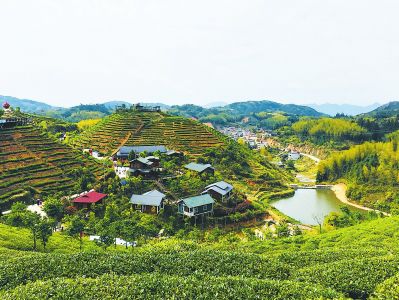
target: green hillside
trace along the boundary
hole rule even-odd
[[[94,126],[77,135],[68,138],[68,143],[73,146],[80,149],[89,148],[101,152],[99,153],[110,155],[126,142],[130,136],[140,130],[146,121],[148,121],[150,117],[145,114],[138,114],[131,112],[123,112],[119,113],[115,113],[109,116],[105,117],[98,123]]]
[[[364,114],[366,116],[380,117],[384,117],[395,116],[399,114],[399,101],[392,101],[377,108],[368,113]]]
[[[290,238],[261,241],[237,240],[233,243],[227,238],[210,241],[176,239],[150,242],[139,247],[131,253],[123,247],[104,252],[89,241],[85,241],[85,251],[80,253],[75,247],[64,247],[69,243],[73,245],[74,241],[58,233],[50,239],[52,253],[33,253],[25,250],[24,241],[28,242],[29,234],[26,230],[18,230],[21,242],[16,244],[8,243],[15,238],[16,230],[0,224],[0,252],[3,262],[0,266],[0,294],[2,299],[44,299],[51,296],[57,299],[138,299],[159,298],[196,299],[343,299],[347,297],[355,299],[366,299],[373,296],[376,288],[378,299],[396,299],[399,292],[388,283],[395,284],[399,272],[398,245],[399,219],[393,216],[314,236],[307,235]],[[64,254],[57,253],[60,248]]]
[[[211,129],[193,120],[181,117],[163,116],[146,124],[140,132],[131,136],[126,143],[126,145],[156,145],[165,144],[168,148],[185,152],[189,154],[197,155],[203,153],[207,149],[222,145],[224,142],[221,137],[219,137],[215,131],[211,131]]]
[[[349,187],[347,193],[350,198],[370,207],[385,211],[397,213],[399,210],[399,157],[397,136],[393,135],[390,142],[381,143],[372,143],[368,142],[361,145],[355,146],[348,150],[334,154],[328,159],[320,164],[317,176],[317,181],[322,182],[328,181],[331,182],[342,180],[348,183]]]
[[[0,209],[10,208],[12,202],[19,200],[24,200],[33,194],[44,195],[60,191],[72,191],[75,184],[73,176],[69,174],[79,168],[86,167],[92,172],[99,174],[102,166],[93,161],[86,158],[79,152],[63,144],[52,138],[39,127],[31,125],[0,130]]]
[[[153,112],[141,112],[127,111],[125,112],[118,112],[102,119],[103,120],[89,129],[69,139],[69,143],[75,147],[80,148],[93,148],[93,149],[109,155],[113,153],[122,145],[128,146],[137,145],[164,145],[171,149],[182,151],[195,155],[202,153],[208,148],[221,145],[223,141],[205,126],[197,122],[186,118],[169,116],[161,113]]]

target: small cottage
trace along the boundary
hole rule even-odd
[[[296,151],[291,151],[288,155],[288,160],[298,160],[300,157],[300,153]]]
[[[133,169],[144,169],[148,170],[153,168],[153,165],[154,163],[146,158],[141,157],[134,159],[130,161],[129,160],[130,168]]]
[[[232,195],[233,190],[233,186],[230,184],[226,182],[222,181],[220,181],[207,186],[203,192],[202,194],[209,194],[215,199],[222,201],[227,201]]]
[[[130,161],[130,167],[128,170],[129,174],[136,177],[138,176],[142,176],[148,178],[157,176],[157,171],[159,171],[160,170],[156,168],[159,167],[159,158],[154,156],[149,156],[151,157],[142,158],[144,157],[139,157]]]
[[[194,217],[200,215],[213,213],[213,209],[214,199],[208,194],[202,194],[204,195],[196,196],[192,197],[183,199],[178,202],[178,213],[189,217]]]
[[[156,190],[152,190],[141,195],[133,194],[131,198],[130,202],[135,210],[140,210],[141,212],[154,213],[158,214],[160,210],[164,208],[164,203],[166,195]]]
[[[160,165],[160,158],[156,156],[149,156],[144,159],[146,159],[151,162],[152,162],[152,167],[154,168],[158,168]]]
[[[92,204],[102,204],[105,197],[106,199],[107,195],[107,194],[100,193],[93,191],[89,191],[91,192],[84,193],[80,195],[72,201],[73,205],[79,209],[89,209]]]
[[[209,174],[213,175],[215,170],[212,166],[211,164],[207,164],[193,163],[193,162],[183,166],[187,169],[191,171],[193,171],[199,174]]]

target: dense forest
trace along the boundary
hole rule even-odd
[[[301,120],[293,124],[292,128],[296,134],[302,137],[307,137],[316,143],[321,144],[331,140],[338,141],[343,141],[348,140],[358,142],[360,142],[364,140],[366,136],[366,130],[354,122],[349,120],[344,119],[332,118],[322,118],[320,119],[307,119]]]
[[[349,184],[348,195],[351,199],[358,201],[364,205],[373,207],[384,211],[399,212],[399,165],[398,134],[391,134],[388,142],[368,142],[353,147],[348,150],[334,154],[328,159],[320,164],[316,179],[320,182],[328,181],[333,182],[343,179]]]

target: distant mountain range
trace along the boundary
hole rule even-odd
[[[9,96],[1,96],[0,94],[0,102],[2,103],[7,101],[12,107],[20,107],[21,110],[25,112],[41,114],[44,113],[49,110],[56,110],[61,109],[61,108],[53,106],[50,105],[42,102],[26,99],[21,99]]]
[[[380,106],[382,104],[376,103],[366,106],[355,105],[347,104],[336,104],[326,103],[324,104],[309,104],[308,106],[312,107],[318,111],[331,116],[335,116],[337,114],[343,114],[347,115],[352,116],[365,113],[372,111]]]
[[[300,116],[307,116],[318,117],[323,115],[323,114],[310,107],[301,105],[289,104],[283,104],[266,100],[261,101],[253,101],[237,102],[227,105],[222,108],[232,110],[237,113],[244,114],[263,112],[283,112],[293,114]]]
[[[241,115],[262,112],[283,112],[300,116],[306,116],[317,117],[325,115],[334,116],[339,113],[352,116],[361,114],[370,113],[370,115],[399,113],[399,102],[391,102],[381,106],[377,103],[366,106],[347,104],[311,104],[307,105],[283,104],[272,101],[264,100],[262,101],[246,101],[227,104],[224,102],[215,102],[206,104],[202,107],[190,104],[169,106],[162,103],[144,103],[144,105],[159,106],[164,110],[171,110],[176,114],[197,117],[197,114],[203,115],[211,113],[229,112]],[[99,104],[82,105],[66,108],[53,106],[42,102],[28,99],[21,99],[9,96],[0,96],[0,102],[8,102],[14,107],[18,107],[25,112],[63,118],[73,121],[88,117],[100,117],[112,113],[116,106],[124,105],[129,106],[134,104],[130,102],[117,100],[110,101]]]

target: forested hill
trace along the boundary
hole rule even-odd
[[[19,107],[22,111],[30,113],[43,114],[44,114],[48,111],[53,110],[58,110],[59,108],[50,105],[43,102],[31,100],[29,99],[21,99],[14,97],[8,96],[4,96],[0,95],[0,103],[7,102],[13,107]]]
[[[399,101],[393,101],[379,107],[372,111],[368,113],[363,115],[363,116],[380,117],[390,117],[399,115]]]
[[[317,178],[318,182],[335,182],[343,179],[348,185],[348,197],[366,206],[385,211],[395,213],[399,213],[399,163],[398,134],[391,134],[389,142],[369,142],[359,145],[353,147],[348,150],[334,154],[327,160],[320,163]]]
[[[231,110],[235,113],[246,114],[264,112],[283,112],[300,116],[305,116],[318,117],[323,115],[323,114],[310,107],[306,106],[291,104],[283,104],[271,101],[263,100],[265,101],[254,101],[238,102],[230,104],[224,107],[224,109]]]
[[[274,112],[284,113],[297,116],[302,116],[317,117],[325,115],[309,107],[305,106],[290,104],[283,104],[271,101],[248,101],[246,102],[237,102],[221,107],[203,108],[205,107],[189,104],[171,106],[167,111],[171,113],[188,117],[203,118],[208,118],[211,116],[219,116],[233,120],[235,119],[240,120],[244,117],[246,117],[260,113],[276,113]]]

